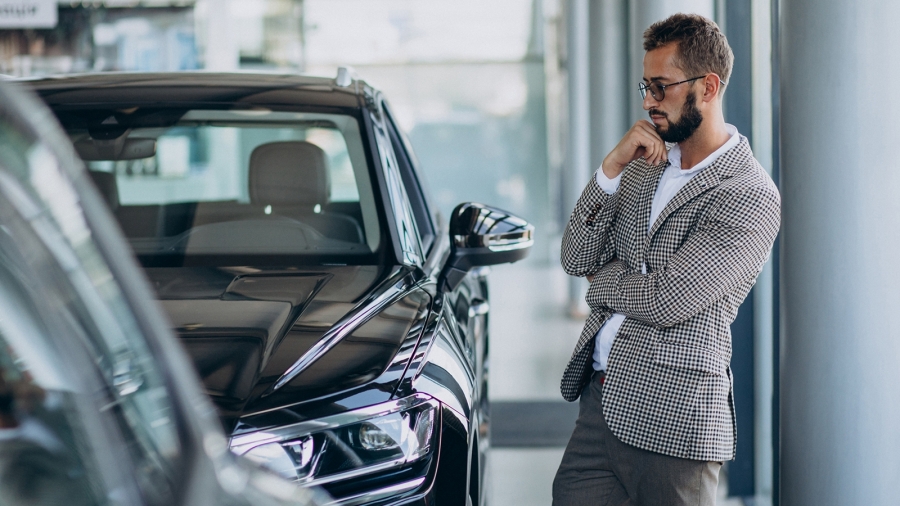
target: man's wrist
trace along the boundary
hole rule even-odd
[[[602,161],[600,169],[603,174],[609,179],[614,179],[620,176],[624,170],[625,166],[613,162],[607,157]]]
[[[614,194],[617,190],[619,186],[621,178],[621,170],[615,177],[609,178],[602,164],[600,168],[596,171],[595,180],[602,190],[608,194]]]

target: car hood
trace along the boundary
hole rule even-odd
[[[391,270],[377,266],[338,266],[326,268],[280,270],[247,268],[147,268],[146,271],[173,326],[194,362],[208,392],[217,404],[224,419],[235,418],[247,412],[276,407],[340,389],[341,385],[332,381],[308,381],[298,399],[297,387],[289,400],[272,393],[272,385],[336,323],[391,274]]]

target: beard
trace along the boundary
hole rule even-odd
[[[680,117],[674,124],[668,119],[668,115],[656,109],[649,111],[651,115],[664,115],[668,124],[666,130],[661,130],[659,125],[655,126],[657,132],[662,140],[669,143],[680,143],[691,137],[701,124],[703,119],[701,111],[696,106],[696,96],[689,93],[682,108]]]

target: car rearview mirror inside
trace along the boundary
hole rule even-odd
[[[156,154],[156,140],[148,138],[122,138],[106,140],[98,139],[86,139],[73,143],[80,158],[87,161],[118,160],[129,160],[149,158]]]

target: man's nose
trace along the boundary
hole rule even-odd
[[[657,101],[648,89],[645,96],[643,100],[642,106],[644,110],[649,110],[655,108],[659,105],[659,101]]]

